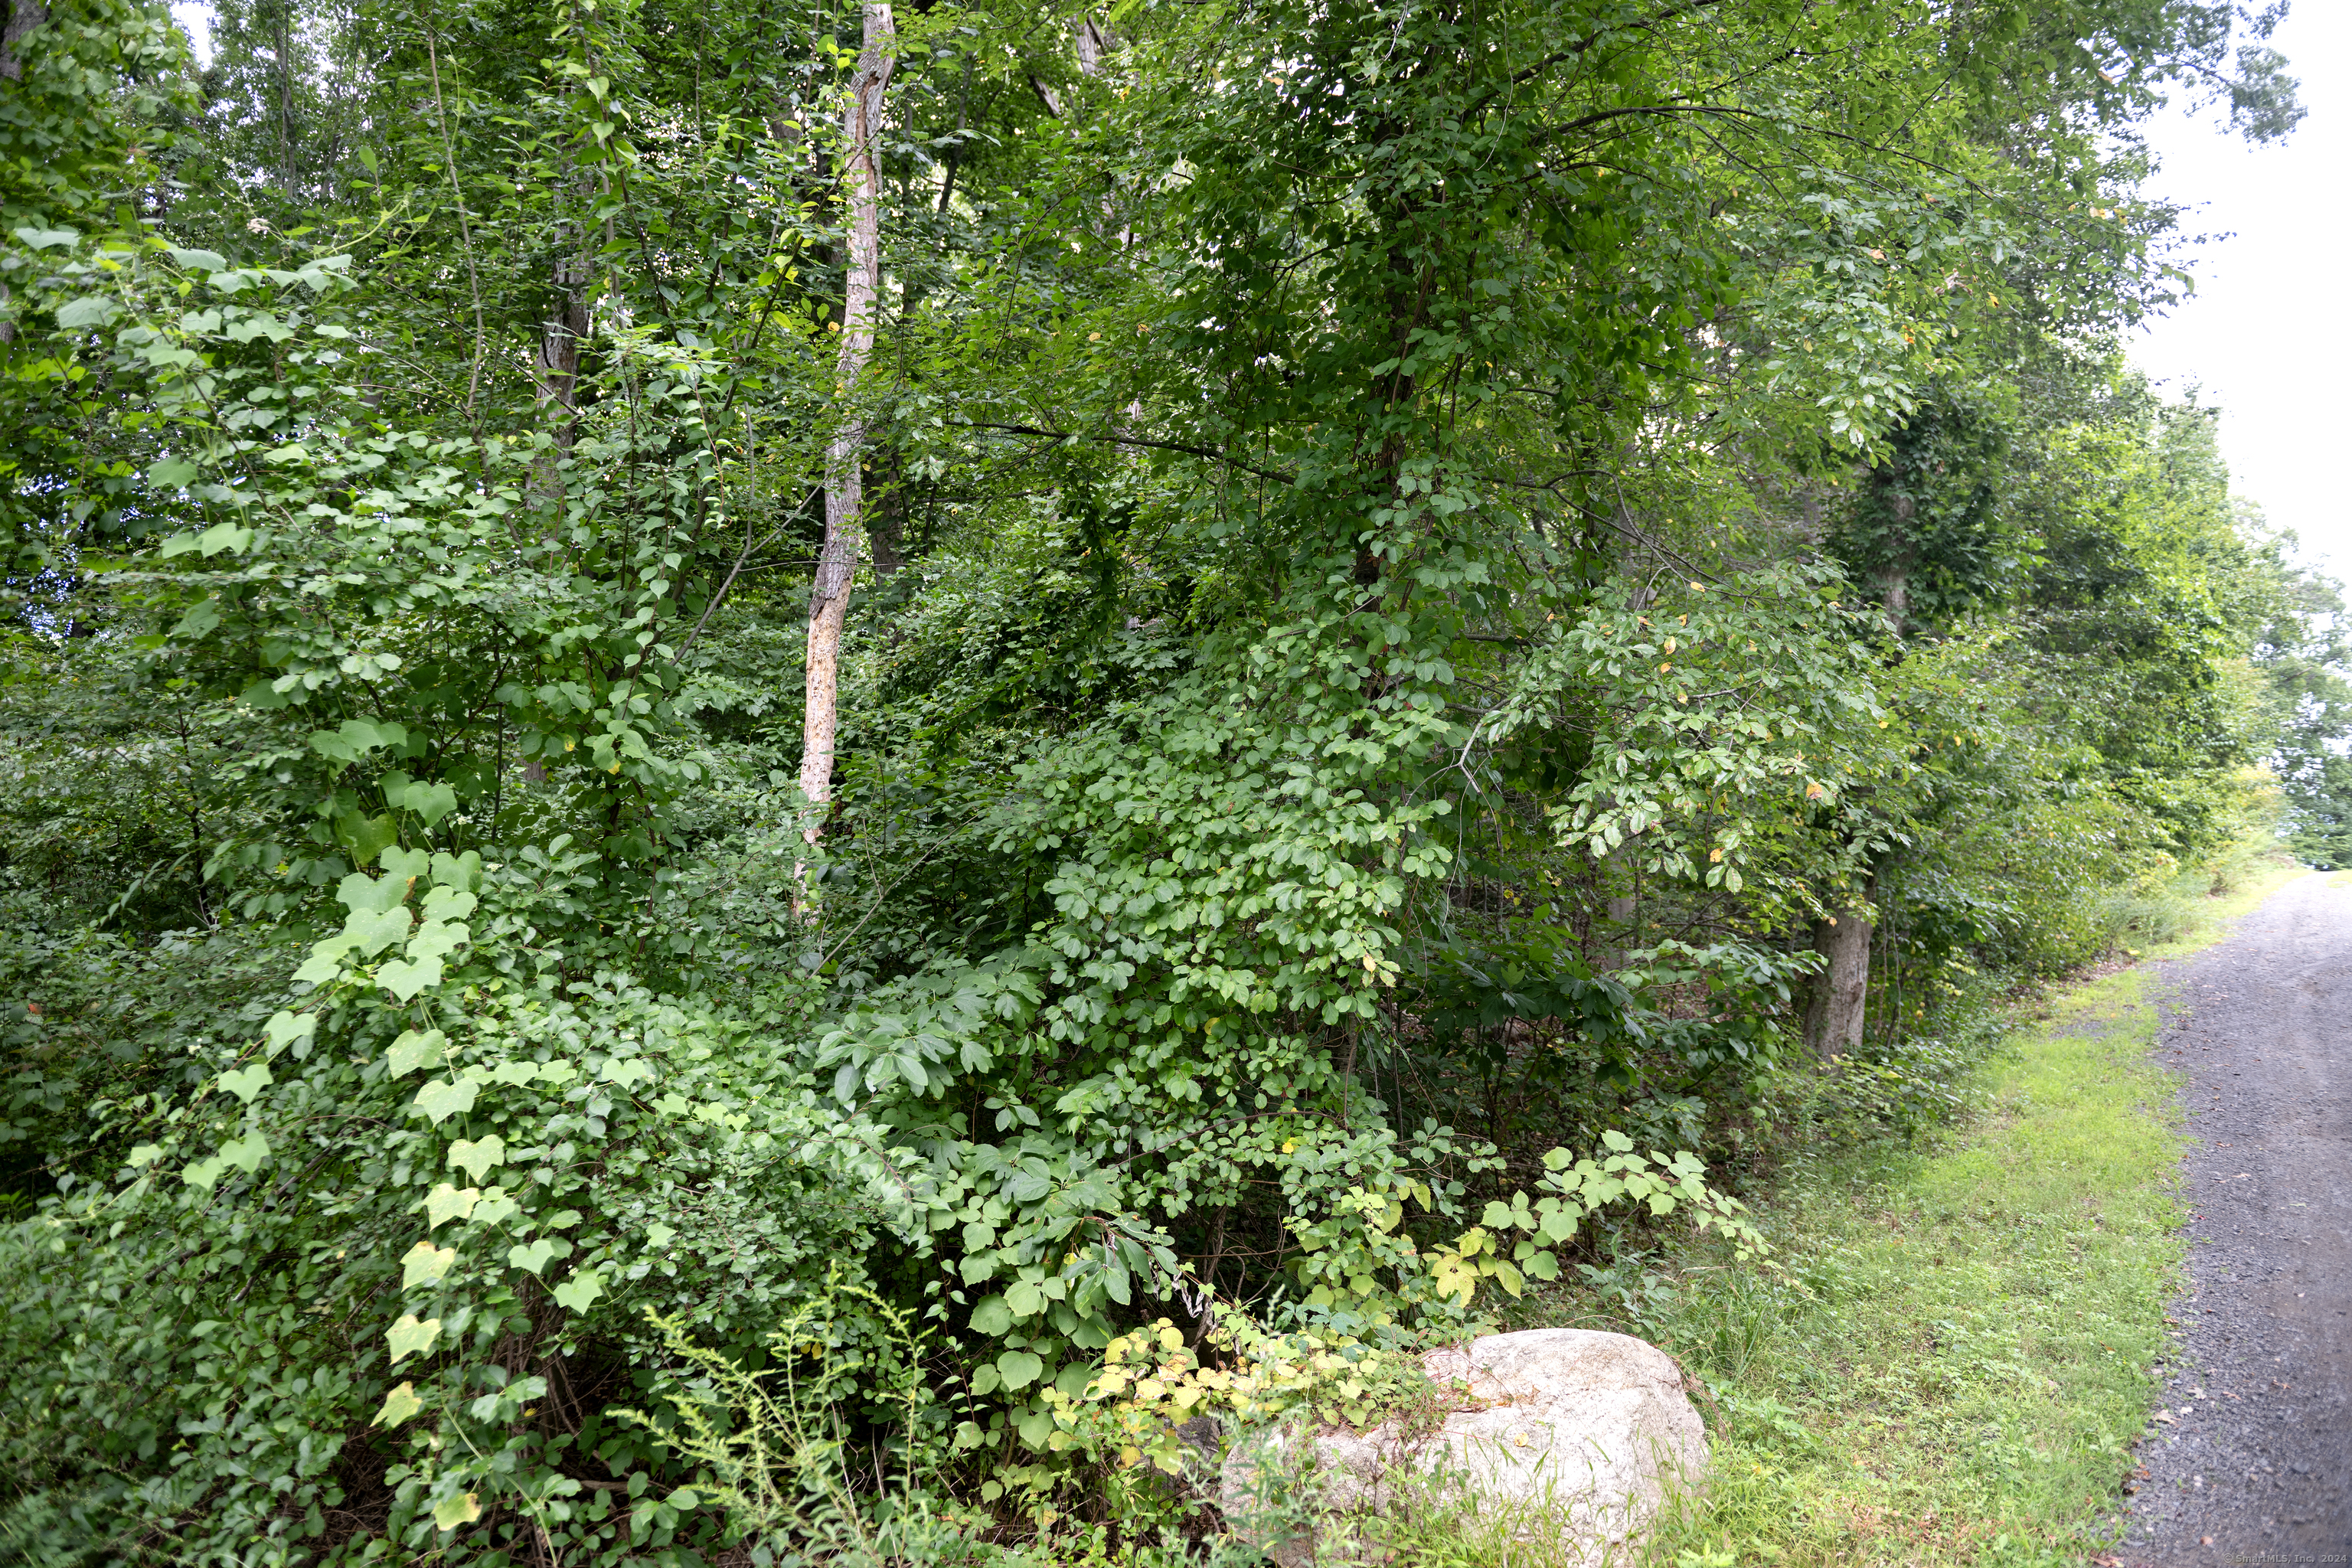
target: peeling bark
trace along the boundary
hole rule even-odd
[[[837,379],[846,411],[827,452],[824,536],[812,591],[808,633],[801,788],[809,805],[801,828],[806,843],[818,841],[831,795],[837,731],[838,664],[845,617],[864,520],[861,464],[867,427],[857,405],[858,385],[871,353],[880,284],[879,230],[880,174],[874,144],[894,63],[895,25],[890,5],[869,0],[864,9],[864,45],[844,115],[849,191],[848,251]]]

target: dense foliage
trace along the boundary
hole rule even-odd
[[[2131,124],[2169,92],[2200,94],[2258,138],[2299,116],[2262,17],[2189,0],[1154,2],[1076,17],[985,0],[919,10],[655,0],[219,1],[208,65],[135,0],[12,0],[0,122],[0,502],[12,531],[0,855],[8,994],[0,1542],[39,1563],[714,1562],[729,1550],[920,1558],[1024,1539],[1069,1510],[1145,1531],[1168,1412],[1364,1411],[1397,1372],[1379,1352],[1695,1221],[1734,1254],[1761,1243],[1727,1195],[1810,1116],[1900,1135],[1928,1117],[1982,977],[2056,972],[2137,938],[2171,889],[2273,828],[2274,753],[2309,820],[2345,791],[2332,595],[2231,503],[2207,411],[2164,401],[2122,363],[2118,337],[2180,280]],[[804,667],[818,560],[858,548],[837,694]],[[867,355],[856,223],[878,210],[881,288]],[[839,762],[798,783],[820,688]],[[856,95],[885,104],[865,182]]]

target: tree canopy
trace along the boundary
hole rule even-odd
[[[1201,1347],[1200,1399],[1366,1398],[1346,1371],[1682,1216],[1757,1247],[1732,1192],[1802,1103],[1900,1137],[1933,1117],[1988,989],[2141,940],[2169,889],[2276,833],[2284,788],[2315,858],[2344,852],[2336,600],[2231,498],[2208,408],[2168,398],[2126,366],[2120,335],[2187,286],[2186,254],[2133,126],[2184,94],[2262,140],[2300,118],[2268,12],[2189,0],[1138,0],[1109,12],[723,0],[217,0],[209,62],[142,0],[12,0],[0,73],[0,497],[12,542],[0,734],[10,1275],[0,1538],[44,1563],[715,1562],[743,1540],[834,1542],[866,1527],[1005,1542],[1071,1510],[1153,1518],[1136,1334]],[[803,1378],[853,1445],[946,1479],[890,1513],[812,1437],[782,1484],[742,1458],[742,1378]]]

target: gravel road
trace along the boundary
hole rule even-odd
[[[2140,1451],[2142,1466],[2121,1561],[2134,1568],[2172,1568],[2176,1564],[2352,1564],[2352,877],[2309,877],[2284,887],[2211,949],[2159,967],[2164,1002],[2158,1056],[2189,1079],[2181,1097],[2193,1145],[2184,1163],[2185,1190],[2195,1205],[2189,1288],[2170,1310],[2182,1336]]]

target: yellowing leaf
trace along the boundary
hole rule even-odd
[[[480,1193],[478,1188],[457,1189],[449,1183],[445,1182],[437,1184],[427,1197],[428,1229],[435,1228],[450,1218],[470,1218]]]
[[[436,1526],[443,1531],[450,1531],[461,1524],[474,1522],[480,1518],[481,1510],[476,1494],[468,1492],[446,1500],[435,1506],[434,1517]]]
[[[478,1141],[459,1141],[452,1145],[447,1159],[449,1167],[464,1170],[478,1182],[488,1172],[505,1163],[506,1152],[501,1135],[492,1134]]]
[[[470,1079],[430,1081],[420,1089],[411,1106],[413,1111],[425,1115],[436,1126],[452,1115],[469,1111],[475,1103],[479,1086]]]
[[[385,1057],[386,1069],[392,1076],[402,1076],[440,1059],[447,1043],[446,1033],[436,1028],[421,1032],[412,1029],[403,1033],[395,1039]]]
[[[429,1350],[437,1342],[442,1323],[437,1318],[421,1321],[412,1314],[404,1314],[385,1334],[392,1364],[395,1366],[408,1356]]]
[[[388,1428],[394,1427],[416,1415],[424,1406],[415,1392],[413,1383],[404,1382],[387,1392],[383,1407],[371,1425],[380,1425]]]
[[[224,1072],[217,1080],[219,1089],[236,1097],[248,1106],[259,1090],[275,1080],[268,1065],[257,1062],[240,1070]]]
[[[415,1289],[418,1284],[438,1282],[457,1259],[456,1248],[436,1248],[429,1240],[420,1240],[402,1259],[404,1267],[403,1289]]]

